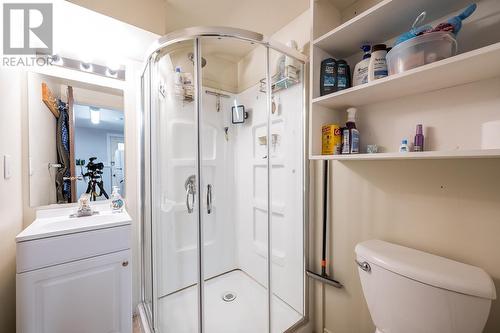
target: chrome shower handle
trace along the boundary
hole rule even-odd
[[[186,205],[188,213],[192,213],[194,210],[194,206],[196,189],[195,180],[196,180],[195,175],[191,175],[186,179],[185,183],[186,195]]]
[[[212,208],[212,186],[213,185],[209,184],[207,186],[207,213],[210,214],[211,214]]]
[[[188,213],[192,213],[194,209],[193,207],[194,207],[195,194],[193,190],[193,187],[190,183],[187,187],[186,192],[186,205]],[[191,196],[191,201],[190,199]]]

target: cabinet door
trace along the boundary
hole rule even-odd
[[[110,254],[41,269],[17,275],[17,333],[131,333],[132,317],[130,249]]]

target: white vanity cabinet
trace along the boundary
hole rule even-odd
[[[16,238],[17,244],[17,333],[132,333],[132,308],[130,236],[131,228],[128,213],[113,214],[104,210],[97,216],[74,219],[57,217],[39,218]]]

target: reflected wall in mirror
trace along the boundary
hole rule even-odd
[[[92,200],[105,200],[110,197],[114,186],[118,187],[120,194],[125,195],[125,156],[123,98],[123,92],[118,89],[108,88],[36,73],[28,73],[29,164],[30,188],[30,206],[35,207],[47,205],[76,202],[83,193],[90,193]]]

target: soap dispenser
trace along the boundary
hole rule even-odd
[[[111,208],[113,212],[122,212],[124,204],[123,198],[121,196],[119,192],[119,187],[117,186],[113,186],[113,188],[111,198]]]
[[[345,126],[342,131],[342,154],[359,154],[360,140],[359,132],[356,127],[355,121],[357,109],[352,107],[347,109],[348,119]]]

